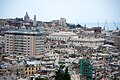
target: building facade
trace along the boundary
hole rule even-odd
[[[23,77],[27,77],[34,76],[37,72],[37,71],[41,69],[41,62],[36,60],[33,61],[33,60],[28,61],[30,60],[26,61],[24,61],[19,64],[20,65],[22,66],[17,67],[16,70],[16,74],[22,76]]]
[[[92,70],[92,66],[89,60],[85,60],[83,59],[79,61],[80,67],[80,73],[81,79],[79,80],[92,80],[92,75],[93,71]]]
[[[23,76],[34,76],[32,75],[36,74],[37,71],[40,70],[41,67],[39,65],[37,66],[32,65],[28,65],[23,68],[21,74],[22,72]]]
[[[71,39],[67,42],[70,44],[73,44],[75,46],[85,46],[90,47],[96,49],[100,46],[104,44],[105,40],[106,39],[100,38],[83,38],[74,37],[70,38]]]
[[[99,46],[104,44],[105,40],[106,39],[100,38],[92,38],[94,37],[90,38],[87,37],[83,38],[79,38],[78,35],[72,32],[56,32],[58,33],[53,33],[48,36],[47,38],[54,41],[55,42],[56,41],[60,42],[63,41],[69,45],[73,44],[75,46],[85,46],[93,48],[95,48],[95,49],[99,47]]]
[[[48,39],[55,40],[59,40],[67,42],[71,37],[76,36],[78,35],[72,32],[66,32],[62,31],[60,32],[53,33],[48,36]]]
[[[66,21],[66,19],[64,18],[60,18],[59,22],[60,26],[65,27],[67,26]]]
[[[118,45],[119,50],[120,48],[120,36],[116,36],[114,39],[114,43],[117,47]]]
[[[6,31],[5,36],[5,53],[11,54],[9,53],[15,53],[15,54],[19,55],[32,56],[30,57],[37,55],[38,55],[44,52],[44,38],[42,32],[38,30],[34,29],[27,30],[25,27],[23,27],[20,29]]]

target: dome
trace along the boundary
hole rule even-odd
[[[22,26],[21,29],[26,29],[26,27],[24,26]]]

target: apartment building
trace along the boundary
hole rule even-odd
[[[116,36],[114,39],[114,43],[117,47],[118,45],[119,51],[120,49],[120,36]]]
[[[41,54],[44,52],[44,39],[42,31],[41,31],[37,29],[31,28],[33,29],[27,29],[25,28],[27,27],[23,26],[19,29],[10,30],[6,31],[5,36],[5,53],[11,54],[12,53],[19,55],[32,56],[30,57]]]

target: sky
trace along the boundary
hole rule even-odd
[[[105,22],[105,20],[106,18],[108,22],[112,22],[114,20],[116,22],[120,22],[120,10],[119,6],[120,4],[120,0],[0,0],[0,18],[9,18],[24,17],[24,16],[27,11],[29,15],[32,20],[35,13],[37,17],[37,20],[42,21],[49,21],[54,20],[62,18],[60,17],[66,18],[68,23],[86,23],[91,22],[89,23],[96,22]]]

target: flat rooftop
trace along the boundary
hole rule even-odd
[[[9,30],[4,33],[8,34],[42,34],[42,31],[38,29],[33,28],[31,29],[26,29],[24,26],[19,29],[15,29]]]

